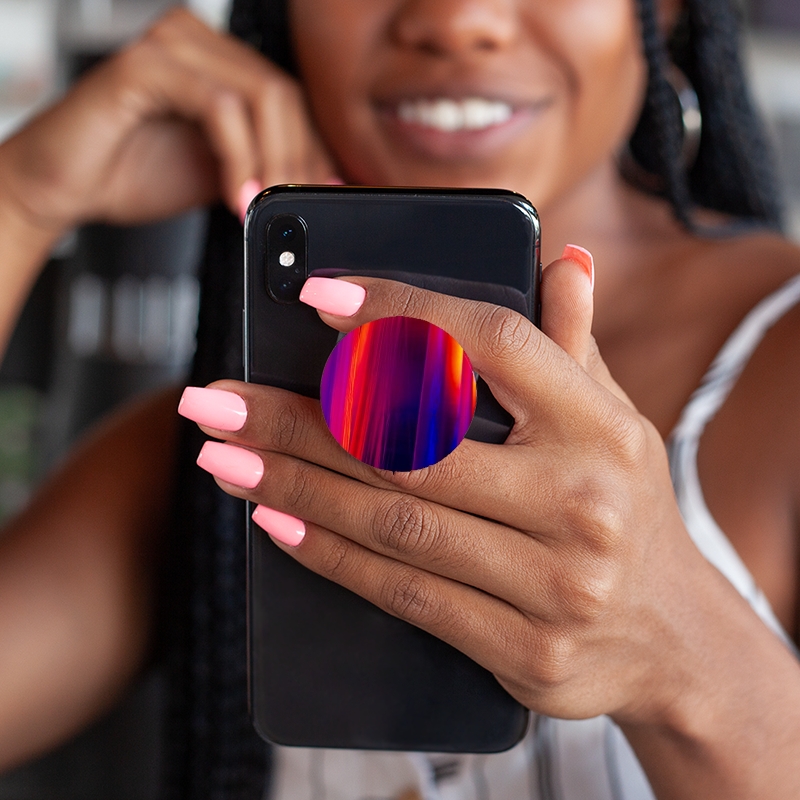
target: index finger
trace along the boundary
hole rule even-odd
[[[333,328],[345,332],[376,319],[395,316],[413,317],[437,325],[456,339],[468,355],[474,368],[487,383],[498,401],[519,423],[530,417],[532,404],[540,412],[557,411],[557,416],[563,417],[569,406],[594,388],[585,372],[529,320],[517,312],[503,306],[440,294],[404,283],[382,279],[361,277],[331,278],[313,277],[308,279],[300,296],[302,301],[318,309],[323,320]]]

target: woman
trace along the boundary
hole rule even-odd
[[[797,249],[766,229],[777,219],[757,132],[740,82],[732,8],[720,0],[568,0],[396,0],[367,4],[335,0],[294,0],[289,4],[290,54],[279,5],[236,3],[232,27],[300,76],[299,83],[239,43],[213,34],[183,12],[173,13],[0,150],[0,169],[10,318],[44,253],[64,228],[86,218],[140,221],[220,197],[237,213],[260,185],[291,181],[504,186],[524,193],[540,210],[544,230],[543,332],[486,306],[363,279],[322,283],[309,301],[340,331],[398,312],[431,320],[455,335],[517,422],[506,446],[467,443],[431,469],[392,476],[370,470],[332,445],[315,404],[273,389],[227,382],[186,394],[182,411],[229,444],[222,459],[200,458],[227,492],[260,504],[259,522],[298,560],[455,645],[480,662],[538,716],[529,738],[507,754],[446,764],[412,755],[374,756],[277,750],[271,781],[274,797],[419,793],[535,797],[784,798],[799,795],[800,671],[779,630],[797,631],[796,555],[800,453]],[[95,714],[141,664],[152,629],[155,531],[169,501],[170,396],[135,410],[97,434],[16,522],[0,546],[0,670],[0,759],[9,764],[51,744]],[[265,789],[265,750],[249,729],[244,697],[243,543],[237,534],[238,507],[199,487],[202,473],[183,470],[178,606],[171,633],[176,681],[169,778],[173,796],[259,796]],[[195,385],[239,371],[235,323],[242,228],[221,210],[212,223]],[[676,58],[698,88],[705,127],[696,164],[684,166],[663,40],[673,35]],[[630,148],[659,195],[633,188],[619,172]],[[688,401],[726,342],[703,393]],[[567,242],[581,242],[598,263],[596,290],[592,262]],[[668,436],[677,500],[667,467]]]

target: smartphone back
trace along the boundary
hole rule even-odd
[[[460,652],[423,631],[389,615],[349,591],[306,570],[272,544],[267,535],[248,520],[250,699],[254,725],[265,739],[287,745],[451,752],[495,752],[512,746],[524,733],[528,712],[502,689],[492,675]],[[250,210],[246,222],[245,309],[245,366],[247,379],[318,397],[322,370],[339,334],[322,323],[314,310],[296,300],[305,279],[309,274],[352,274],[388,277],[450,294],[507,305],[535,320],[538,316],[539,226],[534,208],[518,194],[480,190],[410,190],[333,187],[277,187],[262,194]],[[478,409],[469,437],[501,442],[513,422],[479,381]]]

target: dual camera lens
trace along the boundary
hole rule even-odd
[[[290,214],[278,215],[270,221],[267,228],[266,269],[267,287],[270,294],[277,302],[286,303],[297,302],[307,275],[307,229],[304,221],[298,216]]]

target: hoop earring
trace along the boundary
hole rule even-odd
[[[686,75],[674,63],[670,63],[665,72],[665,78],[673,91],[680,109],[680,123],[682,127],[681,161],[685,174],[689,173],[695,164],[699,151],[702,132],[702,115],[697,93]],[[621,174],[631,183],[649,191],[658,193],[664,191],[665,185],[663,177],[648,171],[634,157],[628,142],[619,157],[619,166]]]

